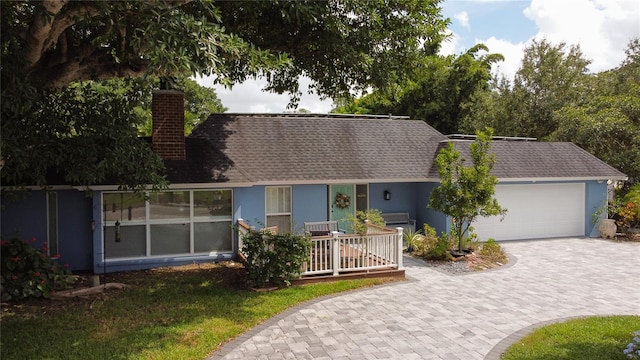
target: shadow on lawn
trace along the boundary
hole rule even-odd
[[[228,339],[246,330],[270,315],[261,316],[265,303],[273,302],[273,307],[280,306],[283,294],[261,294],[246,290],[247,286],[244,269],[238,263],[206,264],[111,274],[107,274],[107,281],[125,283],[134,287],[125,290],[111,291],[97,297],[65,301],[33,300],[17,305],[3,305],[1,349],[1,359],[46,357],[60,359],[108,358],[112,359],[141,358],[163,358],[175,350],[189,358],[202,358]]]

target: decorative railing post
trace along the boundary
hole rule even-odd
[[[337,231],[332,231],[333,239],[332,254],[332,258],[333,276],[337,276],[339,275],[340,265],[340,251],[339,236],[339,232]]]
[[[242,218],[238,218],[237,221],[237,227],[238,243],[238,247],[237,252],[240,253],[242,252],[243,244],[243,237],[246,231],[245,230],[245,229],[239,224],[243,222],[243,220]]]
[[[397,233],[397,258],[396,262],[398,266],[398,270],[401,270],[403,267],[403,232],[405,230],[401,227],[396,227]]]

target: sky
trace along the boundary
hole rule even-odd
[[[493,67],[493,72],[512,79],[520,65],[524,49],[535,40],[546,39],[554,44],[579,45],[585,57],[592,61],[589,70],[594,73],[615,68],[624,60],[627,44],[634,37],[640,37],[640,0],[446,0],[441,4],[443,17],[451,19],[448,29],[451,33],[450,39],[442,44],[441,55],[462,54],[477,43],[484,43],[491,53],[501,53],[506,59]],[[261,91],[265,82],[259,79],[246,81],[229,89],[213,84],[213,78],[196,79],[201,85],[215,88],[218,96],[230,113],[279,113],[293,110],[286,108],[290,97]],[[314,113],[328,113],[333,107],[332,99],[322,99],[314,94],[306,94],[307,79],[301,79],[303,96],[298,106]]]

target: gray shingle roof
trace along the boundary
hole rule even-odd
[[[166,162],[172,183],[188,183],[229,182],[238,184],[367,182],[412,182],[434,180],[439,177],[433,161],[437,153],[450,140],[423,121],[364,115],[259,114],[213,114],[187,138],[187,162]],[[571,143],[493,140],[492,149],[497,158],[493,173],[501,179],[624,179],[625,175]],[[453,140],[462,155],[468,158],[470,140]]]
[[[209,139],[213,143],[218,143],[224,153],[234,165],[229,168],[253,182],[328,182],[346,180],[360,180],[369,182],[394,180],[405,181],[426,180],[438,143],[446,137],[422,121],[366,116],[349,116],[283,114],[279,115],[231,114],[213,114],[191,134],[191,138]],[[235,179],[229,172],[228,181],[243,180]]]
[[[494,140],[491,145],[491,150],[496,156],[496,163],[492,173],[500,179],[543,179],[547,178],[620,179],[627,178],[624,174],[572,143],[564,142],[509,141]],[[465,159],[470,159],[470,152],[469,145],[473,142],[470,140],[453,140],[456,147]],[[430,170],[430,177],[437,177],[437,169],[433,163]],[[448,139],[440,143],[439,148],[446,146]]]

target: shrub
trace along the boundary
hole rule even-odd
[[[451,260],[452,256],[449,250],[452,248],[452,240],[448,234],[443,233],[436,238],[435,246],[426,254],[427,259],[438,260]]]
[[[403,234],[403,237],[407,245],[407,251],[412,253],[415,249],[417,241],[418,243],[424,236],[421,230],[414,231],[410,229],[406,229]]]
[[[366,236],[368,231],[368,226],[365,221],[366,219],[371,224],[382,226],[385,226],[386,224],[382,215],[381,211],[374,209],[370,209],[365,211],[357,211],[355,215],[350,214],[342,221],[347,221],[350,225],[353,232],[362,236]]]
[[[443,233],[441,236],[437,236],[435,229],[426,224],[424,226],[424,235],[415,241],[414,247],[414,251],[417,256],[427,259],[434,260],[449,260],[451,257],[449,250],[451,246],[451,242],[448,235]]]
[[[19,300],[29,297],[48,297],[51,290],[60,290],[66,288],[76,280],[68,269],[68,264],[63,266],[47,255],[46,242],[41,249],[37,249],[31,245],[37,240],[33,239],[30,241],[14,238],[10,240],[4,240],[0,241],[1,256],[0,297],[2,301]]]
[[[480,250],[479,254],[485,259],[490,261],[499,262],[505,263],[507,261],[507,257],[500,245],[493,239],[489,239],[486,243],[483,244]]]
[[[311,247],[311,242],[303,236],[290,234],[273,234],[267,230],[262,230],[258,231],[252,230],[243,235],[243,246],[242,250],[247,259],[247,268],[249,281],[253,287],[263,287],[269,282],[279,285],[285,284],[290,286],[290,281],[301,275],[303,263],[308,260]]]

